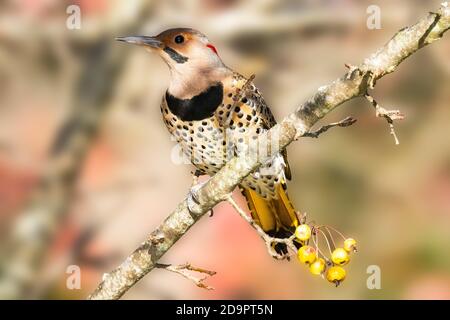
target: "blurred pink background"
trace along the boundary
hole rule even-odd
[[[107,1],[8,0],[0,4],[0,239],[5,238],[22,211],[49,162],[48,150],[81,94],[75,88],[85,64],[85,48],[99,41],[111,42],[110,49],[125,56],[126,60],[114,84],[105,83],[111,94],[99,131],[92,142],[76,182],[75,193],[56,231],[34,285],[40,288],[35,298],[83,299],[97,286],[103,273],[113,270],[165,218],[186,195],[191,183],[191,166],[173,164],[171,154],[174,144],[161,121],[159,102],[168,82],[168,70],[161,60],[141,49],[114,42],[114,37],[124,35],[128,25],[140,19],[141,34],[153,35],[169,27],[186,26],[198,29],[207,34],[227,65],[247,76],[256,74],[256,82],[279,121],[319,88],[345,73],[344,63],[357,64],[392,37],[402,27],[410,25],[439,6],[441,1],[358,1],[344,0],[298,1],[291,0]],[[309,219],[333,226],[359,241],[359,251],[347,269],[348,277],[339,288],[309,274],[307,268],[296,261],[276,261],[269,256],[262,241],[228,204],[219,204],[212,217],[203,217],[163,258],[160,262],[177,264],[188,263],[218,272],[207,281],[215,290],[202,290],[178,275],[162,270],[154,270],[123,297],[129,299],[227,299],[236,298],[271,299],[450,299],[450,293],[450,59],[450,44],[447,34],[442,40],[420,51],[403,63],[397,71],[379,81],[373,94],[383,106],[401,109],[408,118],[395,126],[401,143],[396,147],[385,122],[376,118],[372,107],[363,99],[356,99],[333,112],[325,121],[336,121],[350,114],[359,121],[350,128],[332,130],[315,140],[305,138],[289,147],[289,159],[293,174],[289,190],[297,209],[308,213]],[[67,290],[65,268],[72,264],[81,266],[81,290]],[[75,3],[81,7],[81,30],[66,29],[66,7]],[[367,7],[372,4],[381,7],[381,29],[370,30],[366,27]],[[366,285],[368,265],[381,266],[381,290],[369,290]],[[81,248],[77,246],[81,235],[95,226],[95,231]],[[140,15],[145,5],[151,8],[144,20]]]

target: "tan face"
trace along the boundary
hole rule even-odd
[[[200,70],[210,68],[216,68],[224,65],[218,55],[216,48],[211,44],[206,36],[196,30],[184,28],[168,29],[155,37],[141,36],[117,38],[117,40],[139,45],[146,47],[149,51],[158,53],[168,65],[172,69],[183,71],[192,68],[196,68]]]
[[[156,36],[141,36],[121,37],[116,40],[138,45],[145,47],[148,51],[159,54],[169,67],[171,75],[168,91],[173,95],[179,98],[189,98],[203,91],[213,84],[223,80],[231,71],[224,65],[219,56],[215,47],[211,44],[206,36],[196,30],[184,28],[168,29]]]

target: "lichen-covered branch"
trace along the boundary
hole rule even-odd
[[[277,137],[276,146],[269,143],[268,147],[272,152],[281,150],[292,142],[308,133],[313,125],[336,107],[353,98],[362,96],[383,76],[394,71],[402,61],[421,48],[439,39],[450,26],[450,8],[444,3],[436,13],[430,13],[413,26],[401,30],[384,46],[368,58],[360,65],[351,69],[344,75],[330,84],[322,87],[307,101],[294,112],[273,128],[259,137],[257,141],[272,141],[271,137]],[[270,155],[254,157],[250,156],[255,153],[250,152],[232,159],[215,175],[198,189],[195,198],[199,201],[188,210],[188,199],[184,200],[138,248],[117,268],[103,277],[103,281],[89,297],[91,299],[118,299],[138,281],[155,267],[155,263],[160,259],[181,236],[185,234],[196,221],[220,202],[228,199],[228,196],[245,177],[269,159]]]

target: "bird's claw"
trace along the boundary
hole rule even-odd
[[[191,187],[187,197],[187,202],[188,210],[192,213],[197,213],[201,212],[200,203],[199,199],[197,194],[199,190],[206,182],[207,181],[203,182],[199,182]]]

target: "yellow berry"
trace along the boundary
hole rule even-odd
[[[300,262],[307,264],[310,264],[315,261],[317,256],[316,251],[313,247],[309,246],[302,246],[298,251],[297,255]]]
[[[321,258],[319,258],[312,263],[311,262],[309,269],[311,273],[315,275],[319,275],[323,273],[325,269],[326,265],[325,260]]]
[[[346,272],[342,267],[338,266],[333,266],[327,270],[326,277],[328,281],[336,284],[337,287],[346,277]]]
[[[355,240],[352,238],[347,238],[344,242],[344,248],[347,252],[351,253],[349,252],[355,251],[356,253],[356,240]]]
[[[349,255],[347,251],[342,248],[336,248],[333,252],[331,258],[334,264],[341,266],[346,265],[349,261]]]
[[[296,228],[295,233],[296,238],[302,241],[306,241],[306,240],[310,239],[311,235],[311,228],[306,224],[301,224]]]

